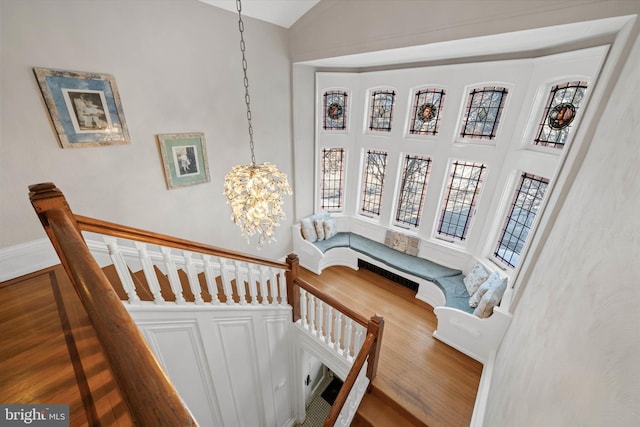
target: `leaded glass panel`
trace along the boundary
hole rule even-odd
[[[494,255],[510,266],[515,267],[518,261],[541,204],[549,182],[548,179],[523,172],[512,203],[511,208],[497,245]]]
[[[475,89],[469,93],[469,95],[460,136],[464,138],[491,139],[495,138],[499,122],[508,90],[503,87],[485,87]]]
[[[542,115],[537,134],[534,140],[535,145],[547,146],[561,149],[567,142],[570,129],[581,103],[584,98],[587,87],[587,82],[576,81],[554,86],[550,92],[548,100]]]
[[[324,93],[323,110],[323,128],[326,130],[345,130],[347,121],[348,106],[347,101],[348,97],[348,93],[344,91],[328,91]]]
[[[395,98],[395,92],[393,91],[383,90],[385,91],[375,91],[371,94],[370,111],[369,129],[373,131],[385,131],[389,132],[391,130],[392,122],[392,117]]]
[[[383,151],[376,151],[368,150],[364,160],[363,175],[362,198],[360,211],[364,215],[369,216],[380,215],[381,203],[383,187],[386,170],[387,153]]]
[[[320,207],[328,211],[340,211],[343,207],[345,151],[343,148],[330,148],[322,150],[321,169]]]
[[[449,236],[461,240],[465,240],[469,227],[471,218],[474,214],[477,198],[483,181],[486,168],[485,164],[454,161],[451,166],[450,176],[440,218],[438,229],[438,234]]]
[[[406,155],[404,161],[403,172],[396,213],[396,221],[398,224],[418,227],[421,219],[429,176],[431,160],[425,157],[412,155]]]
[[[445,91],[441,89],[427,89],[416,92],[412,109],[412,113],[410,131],[411,134],[426,135],[437,135],[440,121],[441,111],[444,99]]]

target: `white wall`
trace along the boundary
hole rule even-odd
[[[640,38],[636,42],[626,68],[608,102],[588,154],[557,219],[544,250],[538,259],[498,355],[485,421],[486,426],[520,425],[525,426],[626,426],[637,425],[640,414],[640,336],[637,330],[640,320],[637,303],[640,299],[640,263],[640,221],[638,217],[640,186],[640,148],[638,144],[640,131],[640,111],[637,100],[640,95]]]
[[[230,210],[223,195],[223,178],[233,165],[250,161],[237,15],[193,0],[178,1],[110,0],[0,0],[0,73],[1,77],[0,200],[0,250],[43,238],[44,233],[28,200],[28,185],[52,180],[64,193],[75,213],[271,258],[281,257],[290,250],[289,227],[292,221],[293,201],[289,197],[284,204],[287,218],[277,232],[278,241],[259,250],[240,236],[239,228],[230,222]],[[32,71],[33,66],[111,74],[115,76],[131,138],[130,145],[77,149],[60,149]],[[285,173],[292,174],[290,70],[286,29],[246,17],[245,30],[257,161],[276,163]],[[211,178],[209,183],[167,191],[155,133],[205,132]]]

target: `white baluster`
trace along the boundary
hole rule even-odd
[[[218,295],[218,290],[216,278],[220,275],[219,263],[217,269],[211,255],[201,255],[205,265],[205,276],[209,292],[211,295],[212,299],[211,303],[215,305],[219,305],[220,301]]]
[[[307,292],[304,288],[300,288],[300,310],[301,322],[304,327],[308,329],[307,300]]]
[[[259,280],[259,270],[257,270],[256,266],[252,264],[248,264],[249,274],[249,287],[250,301],[252,305],[257,305],[258,301],[257,294],[258,296],[257,283]]]
[[[274,305],[278,304],[278,290],[276,281],[275,276],[273,272],[273,269],[269,268],[269,277],[268,286],[270,294],[272,298],[271,304]]]
[[[192,253],[183,249],[183,255],[185,259],[185,266],[190,289],[194,296],[194,300],[195,304],[199,305],[203,305],[204,301],[202,297],[202,292],[198,277],[197,271],[192,258]]]
[[[334,349],[339,353],[341,348],[342,342],[343,333],[342,324],[343,314],[338,311],[335,312],[334,327]]]
[[[268,291],[268,283],[270,272],[270,267],[262,266],[260,270],[261,274],[260,285],[260,291],[262,298],[262,305],[269,305],[268,296],[269,298]]]
[[[167,247],[161,247],[161,251],[163,255],[164,262],[167,269],[167,274],[171,288],[175,296],[175,300],[177,304],[185,304],[186,302],[183,295],[181,282],[179,276],[177,272],[177,268],[171,252],[171,249]]]
[[[343,338],[344,340],[343,356],[348,360],[351,355],[351,351],[350,349],[352,341],[352,337],[353,321],[351,318],[345,317],[345,329]]]
[[[234,261],[235,268],[236,286],[236,290],[239,296],[239,301],[240,305],[247,305],[246,297],[246,293],[244,275],[245,277],[243,264],[239,261]]]
[[[323,342],[324,340],[323,322],[324,318],[323,313],[323,308],[325,304],[322,300],[318,298],[317,300],[316,307],[316,313],[315,317],[316,323],[316,329],[319,337]]]
[[[124,289],[127,294],[129,303],[134,304],[140,304],[140,299],[136,292],[135,287],[131,274],[118,246],[116,238],[108,236],[103,236],[106,245],[107,245],[111,259]]]
[[[308,321],[310,331],[315,335],[317,332],[315,326],[316,299],[314,295],[309,293],[308,296],[309,304],[308,315],[309,323]]]
[[[148,253],[146,243],[136,241],[135,246],[138,252],[146,279],[150,290],[154,298],[154,302],[157,304],[164,304],[165,301],[161,293],[160,285],[156,275],[153,263]]]
[[[328,304],[326,305],[325,306],[325,318],[324,322],[325,332],[326,341],[327,345],[331,345],[332,344],[331,335],[332,337],[331,331],[332,323],[332,316],[333,308]]]
[[[221,272],[223,286],[223,290],[226,297],[226,305],[234,305],[233,297],[232,282],[233,276],[230,270],[234,268],[228,264],[228,260],[220,258]]]
[[[278,282],[280,289],[280,298],[279,300],[280,304],[288,304],[288,300],[286,284],[286,278],[283,270],[274,270],[274,279]]]
[[[356,323],[354,329],[354,335],[353,356],[355,357],[358,353],[364,341],[364,331],[362,327],[363,326],[358,323]]]

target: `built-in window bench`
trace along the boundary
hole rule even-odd
[[[481,318],[473,314],[475,309],[469,305],[470,297],[463,279],[472,269],[473,265],[458,269],[444,266],[420,256],[414,256],[396,250],[384,244],[352,232],[337,232],[327,239],[311,242],[302,236],[300,223],[293,227],[293,241],[294,251],[299,257],[301,266],[320,275],[323,269],[331,266],[340,265],[356,269],[363,265],[371,265],[404,279],[415,285],[416,297],[432,306],[437,317],[438,324],[435,337],[479,361],[484,363],[497,348],[511,320],[511,315],[499,307],[494,307],[492,314],[486,318]]]

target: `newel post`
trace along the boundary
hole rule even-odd
[[[29,192],[29,197],[33,207],[44,229],[57,252],[59,252],[59,247],[56,239],[52,231],[47,218],[47,212],[54,210],[63,211],[65,216],[69,217],[80,234],[80,230],[74,218],[71,210],[63,193],[51,182],[47,182],[28,186]]]
[[[373,333],[376,336],[375,341],[371,348],[368,359],[367,376],[371,383],[374,379],[376,375],[382,341],[382,337],[384,328],[384,320],[380,315],[375,315],[369,320],[367,327],[367,334]]]
[[[292,321],[295,322],[300,319],[300,288],[295,283],[299,273],[299,259],[297,255],[292,253],[287,256],[286,262],[289,267],[286,277],[287,281],[287,297],[293,308],[292,315]]]

